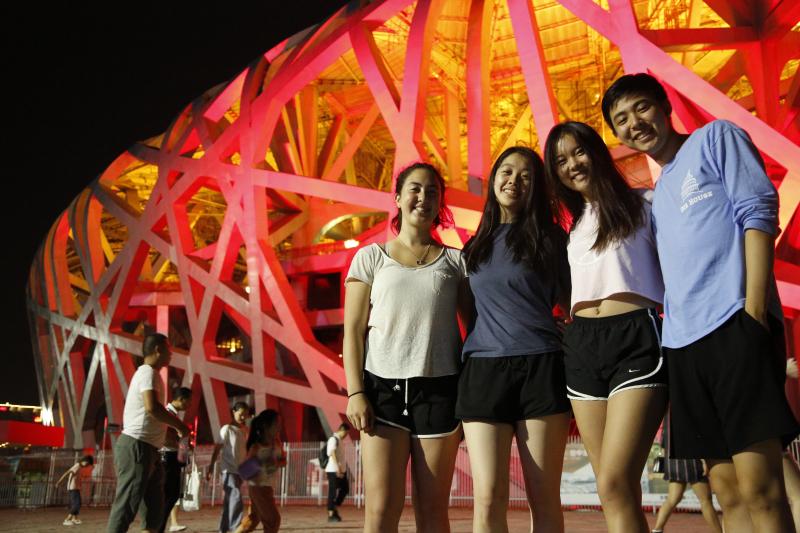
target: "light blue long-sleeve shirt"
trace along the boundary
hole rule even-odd
[[[693,132],[684,143],[672,161],[665,165],[656,185],[652,213],[660,262],[665,285],[665,318],[663,326],[663,346],[670,348],[679,348],[690,344],[715,330],[737,311],[744,307],[746,278],[744,248],[744,231],[753,228],[774,235],[778,233],[778,200],[777,191],[765,173],[762,159],[747,135],[742,129],[727,121],[716,120]],[[770,313],[782,318],[782,313],[773,278],[768,307]]]

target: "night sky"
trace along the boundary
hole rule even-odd
[[[346,2],[310,0],[287,1],[263,0],[259,2],[220,2],[208,7],[198,3],[164,2],[152,5],[144,3],[109,3],[90,8],[77,4],[26,2],[0,8],[3,24],[3,156],[2,180],[4,185],[2,280],[4,286],[0,380],[0,402],[39,404],[25,306],[25,287],[31,259],[54,221],[78,193],[105,169],[118,155],[135,142],[162,133],[173,119],[189,102],[217,84],[231,79],[253,60],[284,39],[309,26],[324,21]]]

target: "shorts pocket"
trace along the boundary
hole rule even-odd
[[[739,312],[744,322],[749,323],[751,328],[755,328],[760,334],[770,336],[771,338],[771,334],[770,330],[753,317],[743,308]]]

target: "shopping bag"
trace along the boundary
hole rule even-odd
[[[187,476],[185,490],[182,501],[182,509],[188,512],[200,510],[201,504],[200,499],[202,478],[199,470],[197,467],[196,461],[192,460],[192,466]]]

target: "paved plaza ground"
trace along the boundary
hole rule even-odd
[[[18,510],[0,510],[0,532],[30,533],[47,532],[100,533],[105,531],[108,509],[85,508],[81,514],[83,524],[68,527],[61,525],[66,512],[58,507],[28,511]],[[292,532],[306,532],[329,531],[337,533],[350,533],[361,532],[363,525],[363,510],[347,507],[341,509],[344,522],[327,524],[324,507],[304,506],[281,507],[282,519],[281,531]],[[600,533],[606,530],[601,513],[594,511],[567,511],[565,515],[566,533]],[[220,507],[214,507],[191,513],[180,513],[180,523],[188,526],[187,533],[198,532],[210,533],[215,532],[219,517]],[[698,513],[675,513],[667,526],[666,532],[697,533],[710,531]],[[471,509],[457,508],[450,512],[452,533],[471,533]],[[529,532],[528,511],[509,510],[509,528],[511,532]],[[414,532],[413,511],[406,507],[400,527],[401,532]],[[651,526],[655,520],[651,514],[648,518]],[[138,531],[138,527],[132,527],[131,531]]]

